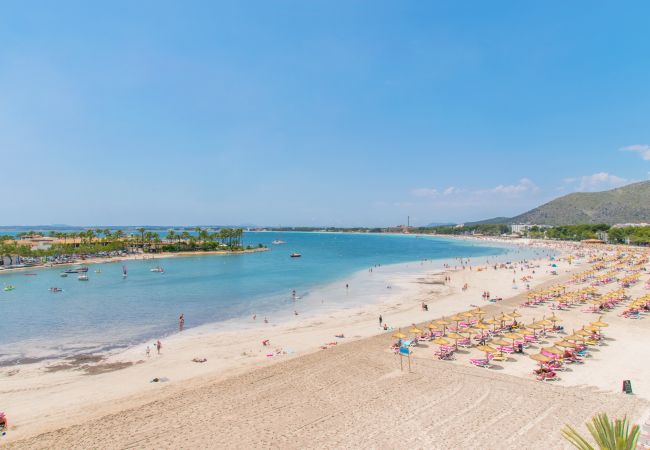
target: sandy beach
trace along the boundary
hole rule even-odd
[[[518,279],[528,275],[531,290],[554,286],[589,268],[586,258],[560,259],[552,269],[548,261],[532,261],[513,270],[476,266],[471,269],[428,270],[387,280],[400,292],[374,304],[278,324],[265,324],[258,318],[254,328],[224,332],[193,332],[166,340],[160,355],[145,356],[142,346],[103,358],[82,359],[6,367],[0,371],[0,405],[10,414],[11,430],[0,442],[12,448],[160,448],[183,447],[348,448],[352,447],[479,448],[522,448],[568,448],[559,431],[566,422],[580,427],[591,415],[603,411],[619,416],[626,414],[636,420],[644,419],[650,400],[650,385],[645,381],[650,353],[644,343],[650,336],[644,320],[633,321],[608,313],[605,345],[599,346],[585,364],[563,372],[557,382],[540,383],[530,374],[536,364],[525,355],[517,355],[488,369],[470,366],[468,358],[481,356],[477,350],[461,351],[455,361],[438,361],[434,356],[435,344],[421,344],[414,348],[410,372],[400,370],[400,360],[389,348],[394,339],[378,325],[379,314],[392,327],[409,327],[480,306],[490,316],[518,309],[525,323],[552,314],[547,305],[530,308],[520,307],[528,292]],[[557,312],[568,331],[599,317],[576,308]],[[622,379],[631,379],[636,396],[627,396],[620,393]],[[645,277],[628,291],[633,298],[644,294]],[[482,301],[481,293],[487,290],[504,300],[494,303]],[[576,252],[580,247],[567,246],[565,252]],[[208,359],[203,363],[191,362],[194,357]],[[421,310],[421,302],[428,303],[428,311]],[[603,293],[615,286],[602,286]],[[168,381],[151,382],[155,377]]]

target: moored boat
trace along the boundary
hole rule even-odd
[[[164,273],[164,269],[160,266],[153,267],[155,268],[150,269],[151,272],[160,273]]]
[[[79,275],[78,280],[81,281],[88,281],[89,279],[89,277],[87,275],[83,274],[81,275]]]
[[[294,258],[298,258],[302,256],[300,253],[295,252],[289,255],[291,256],[289,257]]]

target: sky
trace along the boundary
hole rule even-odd
[[[650,178],[650,42],[646,24],[650,6],[647,2],[554,1],[536,2],[331,0],[295,1],[154,1],[62,2],[3,2],[0,18],[0,225],[68,224],[73,225],[136,225],[251,224],[271,226],[384,226],[405,223],[460,222],[518,214],[568,192],[603,190]]]

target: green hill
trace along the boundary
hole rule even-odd
[[[525,223],[549,225],[606,224],[650,222],[650,181],[645,181],[602,192],[574,193],[563,196],[515,217],[507,219],[500,218],[482,222],[498,223],[492,221],[497,220],[501,223],[511,224],[516,223]]]

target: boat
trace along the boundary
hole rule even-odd
[[[15,289],[15,286],[11,285],[5,285],[4,290],[4,291],[9,292],[7,291],[11,291]]]
[[[101,273],[101,269],[96,269],[94,272],[98,274]]]
[[[84,273],[88,272],[88,267],[77,267],[79,268],[74,268],[66,270],[64,273],[70,274],[79,273]]]
[[[67,277],[68,275],[68,274],[64,272],[65,273],[61,273],[60,276],[61,277]]]
[[[127,266],[124,265],[122,269],[123,269],[123,278],[127,278],[128,275]]]
[[[155,268],[150,269],[151,272],[160,273],[164,273],[164,269],[160,266],[153,267]]]
[[[58,293],[63,291],[63,289],[56,287],[53,287],[49,288],[49,291],[53,293]]]
[[[273,240],[272,243],[273,245],[277,245],[286,244],[286,242],[281,240]]]
[[[79,275],[78,280],[81,281],[88,281],[89,279],[89,277],[87,275],[83,274],[81,275]]]
[[[302,256],[300,253],[299,253],[293,252],[295,253],[290,254],[290,257],[293,258],[298,258]]]

